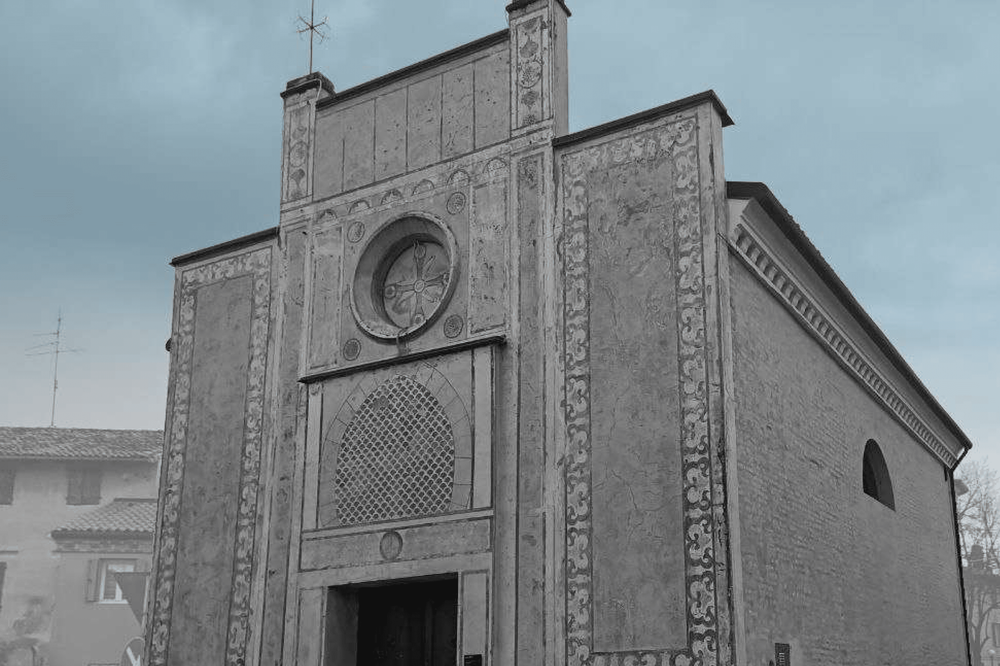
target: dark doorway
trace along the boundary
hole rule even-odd
[[[457,653],[457,578],[450,579],[359,588],[357,592],[358,605],[357,664],[365,666],[455,666]]]

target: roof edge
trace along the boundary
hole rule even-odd
[[[528,7],[537,0],[515,0],[507,5],[505,9],[509,13]],[[572,13],[569,9],[564,0],[556,0],[557,4],[561,7],[568,17],[572,17]]]
[[[499,31],[456,47],[399,69],[361,83],[338,93],[334,93],[316,103],[317,111],[371,91],[391,83],[408,77],[419,72],[503,42],[509,40],[509,29],[505,28]]]
[[[146,540],[154,538],[154,530],[111,530],[103,529],[99,530],[55,529],[50,532],[50,537],[55,540],[64,539],[92,539],[105,537],[130,538],[137,540]]]
[[[297,94],[318,86],[331,95],[335,93],[333,83],[320,72],[315,71],[306,75],[290,80],[286,85],[286,90],[279,94],[283,99],[289,96]]]
[[[87,455],[83,456],[65,455],[52,455],[16,454],[0,453],[0,459],[5,460],[34,461],[51,461],[100,462],[104,463],[113,462],[144,462],[153,463],[160,459],[160,453],[154,453],[139,456],[135,455],[123,456],[101,456]]]
[[[659,118],[659,117],[695,106],[710,101],[722,118],[722,126],[727,127],[735,124],[724,105],[713,89],[705,91],[627,116],[556,138],[552,142],[553,147],[562,147],[577,143]]]
[[[754,199],[775,222],[781,232],[858,322],[892,364],[916,390],[918,394],[967,451],[973,447],[972,442],[927,388],[881,329],[867,313],[851,292],[801,229],[794,219],[769,188],[763,182],[737,181],[726,181],[726,197],[734,199]]]
[[[278,235],[279,227],[275,226],[270,228],[207,247],[174,257],[168,264],[172,266],[177,267],[202,259],[258,243],[265,240],[270,240]]]

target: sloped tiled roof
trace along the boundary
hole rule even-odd
[[[139,537],[144,536],[153,537],[158,501],[154,498],[115,498],[112,502],[83,513],[64,525],[52,531],[52,538],[80,536],[105,536],[110,535]]]
[[[163,432],[152,430],[118,430],[42,427],[0,427],[0,458],[35,459],[114,460],[155,460],[160,456],[162,449]]]

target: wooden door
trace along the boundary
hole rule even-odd
[[[357,666],[455,666],[457,645],[457,579],[424,583],[410,583],[359,589],[358,641]]]

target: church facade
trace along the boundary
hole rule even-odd
[[[733,121],[711,91],[577,133],[567,133],[567,8],[558,0],[518,0],[507,7],[509,28],[344,92],[316,73],[291,81],[285,91],[279,226],[177,258],[166,435],[145,663],[327,666],[436,664],[569,666],[967,663],[968,656],[953,503],[953,470],[971,444],[847,290],[766,185],[724,179],[722,130]]]

